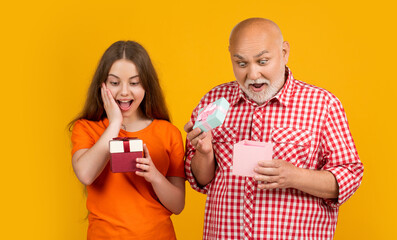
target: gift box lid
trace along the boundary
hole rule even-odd
[[[222,97],[214,102],[199,110],[199,111],[197,119],[193,128],[197,128],[198,127],[203,131],[208,131],[223,124],[224,121],[228,110],[230,105],[228,101],[224,98]]]
[[[127,141],[128,141],[129,148],[129,152],[142,152],[143,150],[143,141],[140,139],[136,139],[138,138],[134,139],[122,140],[117,139],[115,140],[111,140],[109,143],[110,152],[113,153],[121,153],[125,152],[124,146],[124,142]]]

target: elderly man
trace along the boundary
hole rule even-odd
[[[207,195],[203,239],[332,239],[335,231],[339,206],[347,200],[359,187],[363,174],[363,166],[359,159],[342,105],[336,97],[327,91],[294,79],[290,69],[286,66],[290,52],[288,42],[284,41],[279,27],[268,19],[254,18],[245,20],[236,25],[230,36],[229,49],[236,81],[223,84],[214,88],[204,96],[192,113],[191,120],[184,126],[187,133],[187,147],[185,168],[188,180],[194,189]],[[258,162],[254,177],[247,177],[232,175],[233,144],[243,140],[249,140],[273,143],[273,159]],[[226,98],[231,105],[223,125],[205,133],[198,128],[192,127],[198,115],[198,110],[221,97]]]

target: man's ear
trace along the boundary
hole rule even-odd
[[[290,46],[288,42],[286,41],[285,40],[282,44],[282,55],[285,66],[288,62],[290,50]]]

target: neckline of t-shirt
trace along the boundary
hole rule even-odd
[[[151,123],[149,125],[142,129],[134,132],[130,132],[123,129],[120,129],[120,133],[123,133],[124,135],[139,134],[147,131],[151,129],[155,125],[158,120],[157,119],[153,119]],[[106,123],[107,127],[109,123],[108,120],[109,119],[106,119]]]

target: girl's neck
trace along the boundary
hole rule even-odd
[[[152,121],[152,119],[150,119],[145,116],[139,111],[137,114],[132,115],[128,117],[124,117],[123,120],[123,122],[121,128],[129,132],[135,132],[143,129],[150,125],[150,124]]]

